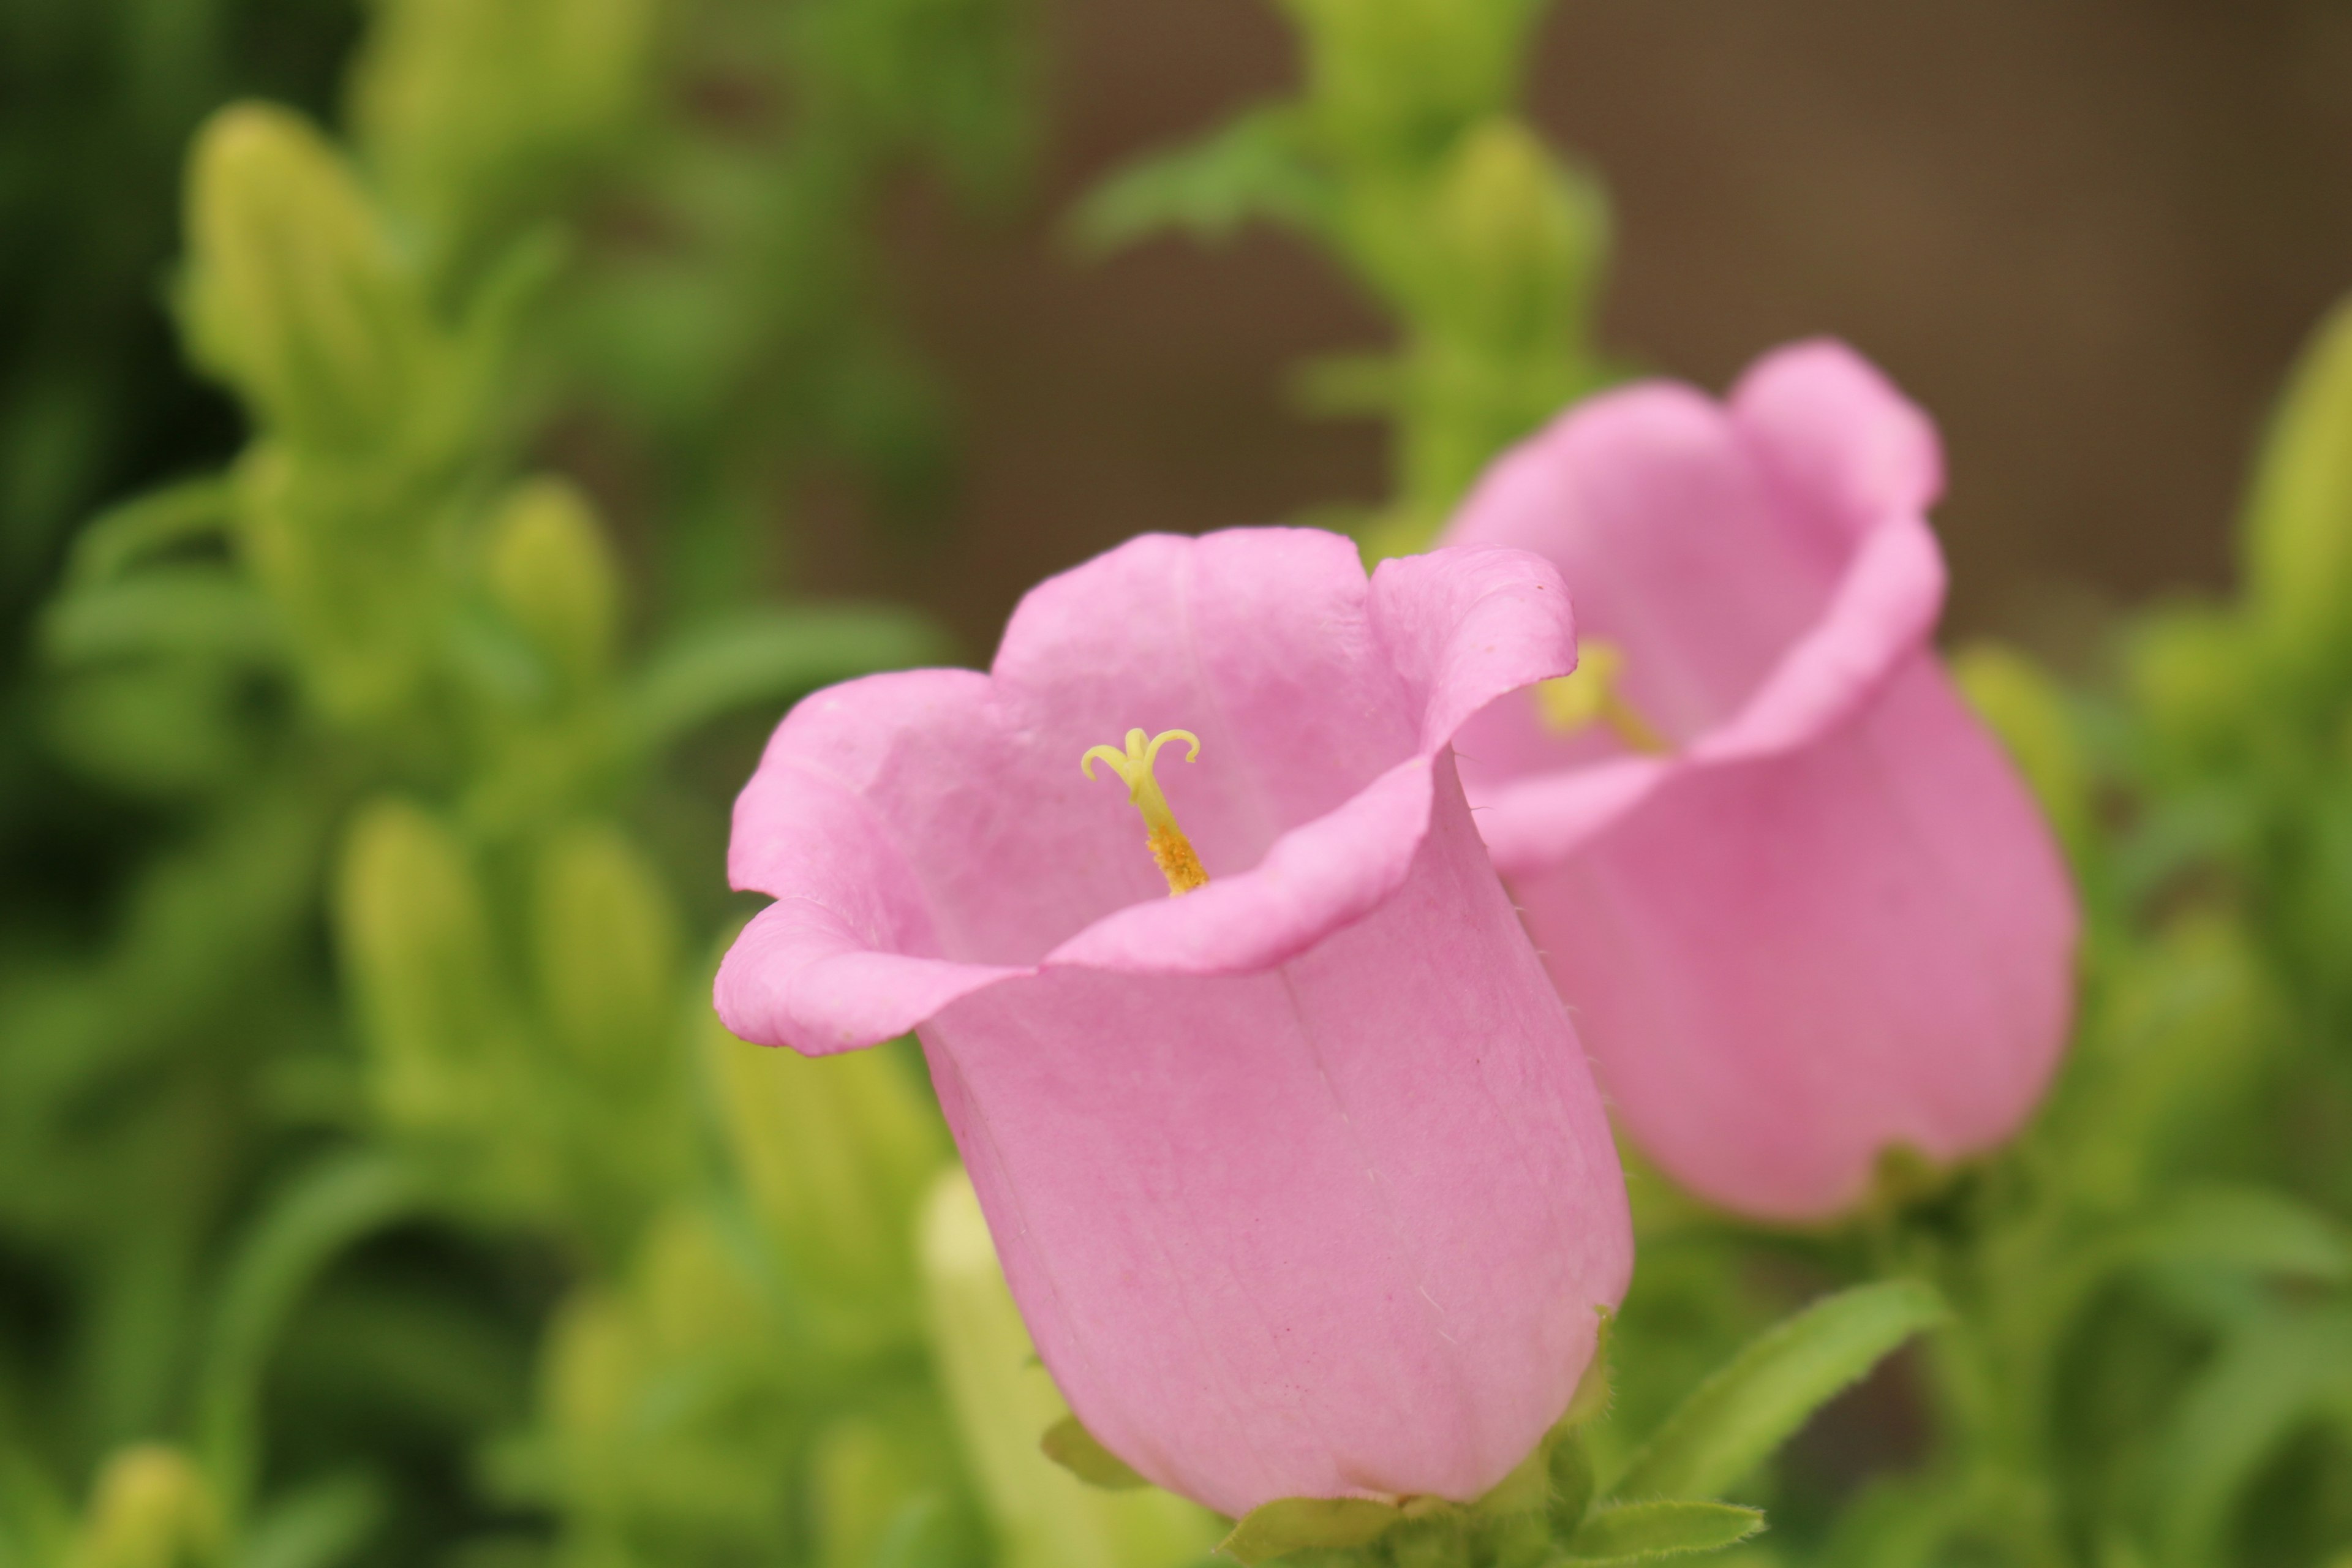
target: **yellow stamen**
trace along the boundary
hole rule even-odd
[[[1559,735],[1572,735],[1597,722],[1605,725],[1632,751],[1660,755],[1671,752],[1673,746],[1617,690],[1626,660],[1623,650],[1613,643],[1596,637],[1580,640],[1578,668],[1569,675],[1539,682],[1532,690],[1544,727]]]
[[[1128,786],[1131,801],[1142,816],[1147,830],[1147,847],[1169,884],[1171,898],[1205,885],[1209,879],[1157,783],[1153,771],[1158,751],[1171,740],[1188,742],[1187,762],[1197,760],[1201,742],[1188,731],[1171,730],[1148,739],[1143,729],[1131,729],[1125,737],[1124,751],[1108,745],[1093,746],[1081,758],[1082,771],[1088,779],[1095,779],[1094,763],[1100,758]]]

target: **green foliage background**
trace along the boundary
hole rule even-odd
[[[847,463],[890,509],[919,509],[951,480],[952,406],[874,279],[877,193],[910,167],[982,206],[1016,195],[1037,136],[1037,19],[1020,0],[18,0],[0,16],[0,1568],[364,1563],[811,1564],[839,1568],[1178,1568],[1225,1527],[1160,1493],[1088,1489],[1037,1447],[1117,1482],[1035,1367],[913,1057],[894,1049],[815,1064],[730,1041],[708,1014],[709,968],[742,907],[721,896],[726,800],[760,729],[800,692],[860,671],[969,655],[903,609],[763,599],[793,574],[780,500],[807,465]],[[1959,668],[2058,824],[2090,911],[2081,1029],[2062,1084],[2014,1148],[1960,1173],[1889,1166],[1872,1211],[1832,1234],[1759,1233],[1700,1209],[1636,1170],[1641,1271],[1580,1419],[1477,1510],[1277,1505],[1245,1521],[1227,1550],[1426,1564],[1625,1561],[1707,1549],[1752,1564],[2323,1564],[2352,1548],[2352,313],[2322,327],[2249,480],[2238,596],[2145,614],[2070,683],[2003,648],[1968,649]],[[1418,548],[1493,453],[1616,373],[1590,331],[1607,256],[1607,202],[1520,114],[1518,79],[1541,0],[1286,0],[1305,62],[1300,88],[1108,182],[1071,219],[1097,250],[1172,226],[1211,240],[1265,220],[1315,246],[1395,323],[1387,350],[1301,368],[1309,407],[1390,422],[1391,500],[1342,524],[1376,553]],[[648,492],[619,530],[549,458],[584,439],[637,453]]]

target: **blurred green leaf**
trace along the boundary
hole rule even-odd
[[[1948,1314],[1942,1296],[1921,1280],[1898,1279],[1858,1287],[1816,1303],[1767,1331],[1696,1389],[1633,1457],[1623,1473],[1604,1489],[1610,1497],[1687,1498],[1715,1495],[1738,1481],[1798,1430],[1815,1410],[1868,1373],[1885,1355]]]
[[[368,1476],[352,1475],[311,1485],[277,1500],[262,1512],[246,1534],[235,1568],[329,1568],[354,1555],[381,1524],[387,1505],[381,1487]]]
[[[6,1436],[5,1425],[14,1425],[15,1412],[0,1407],[0,1568],[53,1568],[68,1552],[72,1527],[71,1511],[51,1479]]]
[[[1753,1509],[1710,1501],[1660,1500],[1627,1503],[1606,1508],[1591,1515],[1567,1546],[1569,1563],[1632,1563],[1723,1549],[1752,1537],[1764,1528],[1764,1514]]]
[[[1227,125],[1193,144],[1149,156],[1119,171],[1088,195],[1074,215],[1072,233],[1084,248],[1095,254],[1108,253],[1164,229],[1177,229],[1206,241],[1224,241],[1247,222],[1262,219],[1311,231],[1327,223],[1335,193],[1307,157],[1298,113],[1287,105],[1274,105],[1243,112]]]
[[[301,1297],[322,1271],[353,1243],[415,1211],[421,1194],[404,1166],[391,1157],[370,1152],[334,1156],[289,1183],[249,1229],[227,1267],[207,1332],[197,1387],[206,1468],[233,1509],[247,1493],[259,1462],[257,1420],[261,1374],[269,1351]]]
[[[248,782],[258,759],[261,732],[249,691],[236,671],[212,664],[175,661],[168,663],[104,664],[84,668],[55,683],[44,706],[45,734],[53,752],[75,770],[127,795],[163,799],[228,790]]]
[[[2334,1307],[2270,1310],[2246,1322],[2189,1389],[2166,1422],[2152,1493],[2158,1559],[2168,1568],[2201,1568],[2228,1560],[2225,1537],[2231,1517],[2263,1467],[2299,1429],[2322,1417],[2352,1433],[2352,1310]]]
[[[2180,1194],[2126,1235],[2123,1241],[2126,1258],[2133,1263],[2238,1269],[2330,1284],[2352,1282],[2352,1232],[2327,1215],[2286,1194],[2257,1187],[2210,1187]]]
[[[764,613],[695,628],[656,651],[625,695],[625,731],[634,746],[650,752],[727,712],[748,707],[777,707],[822,686],[866,673],[940,661],[946,652],[945,639],[930,620],[914,612],[879,606],[805,608]]]
[[[69,594],[52,604],[40,626],[42,653],[52,664],[68,668],[104,660],[146,657],[198,657],[252,664],[277,661],[285,651],[278,616],[268,601],[247,578],[223,568],[189,565],[157,568]]]
[[[969,1528],[940,1496],[925,1495],[908,1501],[890,1520],[875,1549],[871,1568],[951,1568],[970,1559],[971,1549]]]
[[[231,523],[235,489],[224,478],[209,475],[169,485],[113,507],[85,526],[75,541],[66,579],[71,588],[85,590],[119,574],[143,557],[194,540],[220,535]]]
[[[1941,1550],[1964,1518],[1972,1511],[1972,1500],[1942,1472],[1915,1471],[1875,1478],[1847,1500],[1829,1531],[1819,1560],[1809,1560],[1809,1568],[1928,1568],[1942,1562]]]
[[[413,1279],[396,1270],[357,1268],[322,1281],[273,1353],[272,1365],[309,1407],[345,1411],[374,1426],[431,1432],[451,1440],[512,1426],[529,1408],[536,1326],[503,1321],[467,1297],[464,1281],[437,1272]]]
[[[2290,668],[2334,691],[2352,670],[2352,620],[2344,611],[2352,595],[2352,301],[2338,306],[2315,334],[2273,419],[2242,530],[2248,606]]]
[[[812,1568],[873,1568],[894,1538],[908,1531],[910,1512],[919,1516],[939,1512],[942,1508],[919,1454],[910,1453],[904,1434],[868,1415],[853,1415],[832,1424],[817,1441],[810,1463],[811,1511],[817,1521]],[[919,1537],[930,1527],[918,1524],[912,1531]]]

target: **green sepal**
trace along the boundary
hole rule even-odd
[[[1726,1503],[1692,1500],[1654,1500],[1616,1505],[1601,1510],[1589,1519],[1569,1544],[1567,1561],[1573,1563],[1633,1563],[1676,1555],[1721,1550],[1748,1539],[1765,1528],[1761,1510]]]
[[[1960,1166],[1937,1161],[1910,1143],[1895,1143],[1882,1149],[1874,1163],[1871,1186],[1860,1210],[1864,1215],[1891,1216],[1937,1200],[1951,1189],[1961,1172]]]
[[[1606,1413],[1611,1398],[1610,1352],[1613,1332],[1614,1315],[1607,1306],[1595,1309],[1600,1319],[1592,1354],[1567,1408],[1554,1430],[1555,1435],[1584,1425]]]
[[[1550,1447],[1547,1457],[1549,1483],[1549,1521],[1552,1538],[1562,1542],[1574,1539],[1590,1511],[1597,1489],[1597,1478],[1591,1458],[1580,1432],[1564,1432]]]
[[[1150,1485],[1146,1479],[1094,1437],[1074,1415],[1064,1417],[1045,1431],[1039,1445],[1046,1457],[1088,1485],[1113,1490],[1133,1489]]]
[[[1248,1512],[1218,1545],[1218,1552],[1248,1567],[1291,1552],[1309,1549],[1345,1549],[1367,1545],[1408,1518],[1420,1516],[1410,1506],[1358,1499],[1290,1498],[1266,1503]],[[1435,1509],[1423,1507],[1420,1514],[1440,1511],[1452,1505],[1438,1504]]]
[[[1505,1515],[1539,1511],[1549,1506],[1553,1493],[1549,1471],[1552,1450],[1563,1429],[1556,1426],[1517,1466],[1471,1506],[1478,1513]]]

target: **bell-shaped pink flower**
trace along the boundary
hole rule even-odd
[[[1351,542],[1329,533],[1284,530],[1139,539],[1034,589],[1014,613],[991,672],[931,670],[872,677],[814,694],[785,719],[738,805],[730,868],[735,885],[772,894],[722,964],[716,1003],[737,1035],[818,1055],[916,1031],[1038,1351],[1087,1429],[1149,1479],[1230,1514],[1286,1496],[1476,1496],[1527,1455],[1564,1409],[1631,1268],[1631,1230],[1611,1135],[1570,1024],[1471,825],[1448,745],[1458,725],[1497,696],[1573,666],[1570,606],[1554,569],[1518,551],[1452,551],[1384,563],[1369,583]],[[1153,749],[1138,724],[1185,731]]]
[[[1924,513],[1941,489],[1941,453],[1931,424],[1872,367],[1840,344],[1813,342],[1767,357],[1722,405],[1679,384],[1644,384],[1589,401],[1498,461],[1462,508],[1446,542],[1531,549],[1557,564],[1575,598],[1586,660],[1577,677],[1505,698],[1465,727],[1461,767],[1480,828],[1594,1055],[1604,1089],[1634,1143],[1686,1188],[1736,1213],[1790,1223],[1832,1216],[1864,1197],[1882,1153],[1901,1148],[1947,1163],[1998,1145],[2018,1128],[2044,1091],[2070,1022],[2078,908],[2051,834],[1999,743],[1961,702],[1929,645],[1946,589],[1943,561]]]

